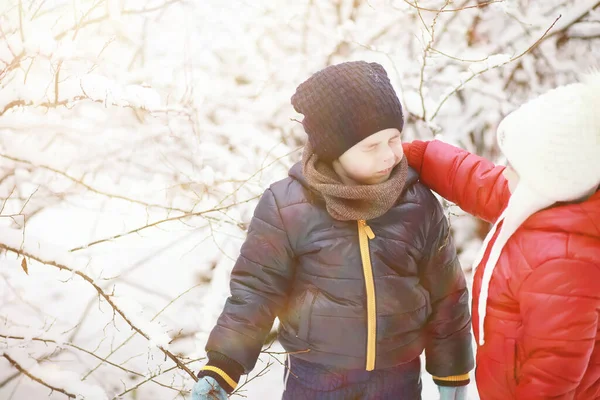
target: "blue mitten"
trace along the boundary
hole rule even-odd
[[[227,400],[228,396],[226,392],[219,384],[215,379],[209,376],[204,376],[197,381],[194,386],[192,392],[192,400]]]
[[[447,386],[438,386],[440,394],[440,400],[467,400],[467,386],[459,386],[455,387]]]

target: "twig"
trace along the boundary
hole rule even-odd
[[[39,184],[38,186],[31,194],[27,199],[22,206],[20,212],[17,214],[21,215],[24,215],[24,210],[27,205],[31,199],[38,191],[40,187]]]
[[[522,57],[526,54],[533,50],[536,47],[545,39],[549,32],[555,25],[562,16],[563,15],[559,15],[554,21],[549,28],[545,31],[541,37],[528,48],[523,52],[509,61],[510,62],[514,61]]]
[[[440,14],[449,4],[451,0],[446,0],[443,7],[439,10],[433,19],[431,26],[431,30],[427,29],[427,30],[430,35],[430,39],[423,51],[423,59],[420,70],[419,93],[422,109],[422,114],[421,116],[423,120],[427,120],[426,115],[427,110],[425,104],[425,97],[423,91],[425,76],[424,76],[430,49],[435,41],[435,28],[438,18]],[[419,9],[419,16],[421,17],[420,13]],[[421,18],[422,22],[424,20]]]
[[[257,373],[256,375],[251,378],[246,377],[245,381],[235,389],[235,391],[231,393],[233,394],[241,394],[239,393],[243,388],[243,387],[250,383],[252,381],[258,378],[263,376],[270,368],[273,364],[271,361],[268,361],[264,368]]]
[[[4,380],[0,382],[0,388],[2,388],[12,381],[13,380],[22,375],[21,374],[18,370],[17,372],[16,372],[9,376]]]
[[[201,216],[208,213],[217,212],[223,210],[245,203],[252,201],[261,196],[258,195],[251,198],[235,203],[226,206],[200,211],[201,212],[188,213],[178,216],[164,219],[133,229],[129,231],[98,240],[89,243],[85,245],[70,249],[69,251],[73,252],[88,248],[95,245],[117,239],[131,234],[138,233],[146,229],[157,226],[164,223],[175,221],[195,216]]]
[[[23,25],[23,9],[22,0],[19,0],[18,8],[19,14],[19,24],[20,38],[22,43],[26,42],[25,41]]]
[[[15,107],[22,106],[26,105],[27,103],[23,100],[14,100],[6,104],[2,111],[0,111],[0,116],[1,116],[9,110]]]
[[[59,78],[62,65],[62,61],[59,61],[57,67],[55,76],[54,89],[55,92],[54,101],[55,104],[58,105],[59,99]]]
[[[435,9],[425,8],[420,6],[415,2],[414,4],[407,0],[402,0],[407,4],[412,7],[420,11],[434,12],[438,13],[447,12],[456,12],[476,8],[482,8],[491,5],[491,4],[504,2],[504,0],[492,0],[477,4],[478,5],[466,6],[453,9],[445,9],[444,7],[441,9]]]
[[[236,193],[250,180],[257,175],[263,172],[263,170],[280,161],[281,159],[286,157],[292,154],[301,149],[303,147],[299,147],[287,153],[282,156],[275,159],[275,160],[261,168],[254,173],[231,193],[220,201],[218,205],[223,204],[223,202]]]
[[[170,306],[184,295],[195,288],[201,285],[200,284],[192,287],[188,289],[180,294],[175,298],[168,303],[156,314],[154,316],[150,321],[153,322],[157,318]],[[115,348],[106,356],[106,360],[107,359],[114,354],[121,348],[131,340],[137,334],[135,332],[129,336],[125,341]],[[82,379],[83,381],[103,364],[100,363],[95,367],[90,370]]]
[[[32,22],[34,18],[35,19],[38,13],[44,5],[46,1],[47,0],[42,0],[38,5],[36,9],[32,14],[30,19]],[[31,5],[29,10],[30,12],[31,10]]]
[[[1,208],[0,209],[0,215],[2,214],[7,203],[9,199],[10,199],[16,188],[16,186],[13,186],[12,190],[11,188],[11,191],[8,196],[3,203]]]
[[[83,20],[79,23],[68,29],[56,35],[54,39],[57,41],[59,41],[67,35],[70,31],[75,30],[79,30],[84,27],[90,25],[102,22],[109,18],[108,14],[101,15],[102,16],[84,21]],[[130,9],[121,11],[121,15],[138,15],[147,13],[152,12],[179,2],[184,2],[184,0],[169,0],[164,3],[160,5],[155,6],[142,9]]]
[[[76,26],[75,31],[73,35],[72,40],[75,40],[80,29],[83,25],[83,22],[93,11],[95,9],[99,6],[105,1],[103,0],[99,0],[94,4],[92,5],[80,19],[78,23],[74,26]]]
[[[167,373],[177,368],[177,366],[174,366],[158,373],[152,375],[146,379],[140,382],[134,386],[126,390],[115,396],[115,398],[120,398],[124,396],[126,394],[138,388],[144,384],[163,374]],[[188,365],[194,362],[200,361],[206,358],[202,357],[197,359],[191,360],[185,363],[185,365]]]
[[[277,355],[286,355],[289,357],[290,355],[297,354],[307,353],[310,352],[310,349],[305,350],[292,352],[281,352],[263,351],[261,352],[267,354],[274,359],[281,365],[286,369],[287,369],[289,374],[293,375],[294,377],[298,378],[298,376],[292,372],[290,368],[283,362],[276,357],[274,356]]]
[[[0,71],[0,81],[11,71],[19,67],[21,62],[23,59],[25,55],[25,51],[22,51],[19,55],[14,55],[13,59],[11,62],[4,70]],[[2,33],[3,39],[8,42],[8,40],[0,27],[0,33]]]
[[[468,59],[462,58],[448,54],[437,49],[432,47],[430,50],[441,55],[445,57],[456,61],[472,63],[483,62],[489,59],[489,55],[481,59]]]
[[[426,24],[421,12],[421,11],[417,6],[417,14],[421,22],[425,28],[428,33],[430,33],[427,24]],[[415,5],[416,3],[416,1],[418,0],[415,0]]]
[[[70,252],[81,250],[91,246],[117,239],[131,234],[138,233],[143,230],[168,222],[176,221],[194,216],[201,216],[208,213],[217,212],[228,209],[237,205],[246,203],[254,200],[260,197],[260,195],[254,196],[251,198],[225,206],[219,206],[222,204],[228,199],[234,195],[250,180],[255,176],[261,173],[265,169],[282,159],[299,150],[302,147],[300,147],[278,158],[277,159],[261,168],[253,174],[233,191],[222,199],[217,205],[217,207],[199,212],[186,213],[180,216],[172,217],[157,221],[153,223],[142,226],[126,232],[115,235],[89,243],[85,245],[70,249]]]
[[[547,39],[566,31],[569,28],[586,16],[591,11],[600,5],[600,0],[589,0],[589,5],[586,10],[583,8],[579,10],[578,14],[572,16],[568,14],[563,24],[559,25],[556,30],[547,34],[544,39]],[[497,53],[501,51],[508,45],[512,43],[521,37],[523,33],[519,33],[511,36],[499,43],[491,53]]]
[[[93,352],[80,347],[72,343],[65,342],[63,343],[58,343],[56,340],[39,338],[34,337],[29,340],[37,341],[45,343],[52,343],[60,345],[65,345],[71,347],[94,357],[104,362],[125,372],[142,377],[145,377],[145,375],[129,369],[123,367],[117,364],[111,362],[97,355]],[[23,337],[7,335],[0,334],[0,338],[10,339],[17,340],[25,340],[25,338]]]
[[[178,211],[184,213],[189,213],[189,211],[177,208],[169,207],[163,205],[148,203],[138,200],[129,198],[121,195],[108,193],[95,188],[72,176],[64,172],[49,166],[43,165],[37,165],[27,160],[22,159],[5,154],[0,153],[0,157],[2,157],[17,162],[26,164],[38,168],[42,168],[62,176],[94,193],[114,199],[118,199],[145,206],[145,207],[162,209],[170,211]]]
[[[151,7],[149,7],[141,9],[136,9],[124,10],[123,9],[122,14],[127,15],[131,15],[148,13],[160,10],[171,5],[176,3],[183,2],[183,0],[167,0],[162,4]]]
[[[115,313],[120,315],[127,324],[135,331],[141,335],[146,339],[150,341],[150,337],[133,323],[117,305],[113,301],[111,298],[112,295],[107,293],[100,287],[96,283],[92,278],[80,271],[75,270],[66,266],[51,260],[44,260],[40,257],[21,249],[14,248],[3,243],[0,243],[0,248],[22,255],[46,265],[50,265],[62,270],[67,271],[75,275],[77,275],[94,287],[100,297],[101,297],[111,306]],[[172,353],[161,346],[157,345],[157,347],[181,369],[190,375],[195,380],[197,380],[196,375],[190,370]]]
[[[7,359],[10,364],[20,372],[28,377],[33,380],[49,388],[54,391],[60,392],[70,398],[76,398],[76,395],[72,394],[68,392],[63,389],[53,386],[45,382],[41,379],[35,376],[28,371],[24,368],[7,354],[6,353],[2,356]]]
[[[442,28],[437,34],[437,37],[438,43],[444,35],[445,34],[450,30],[448,29],[456,19],[457,18],[461,15],[460,13],[456,12],[449,18],[447,20]],[[463,9],[470,0],[464,0],[459,8]],[[475,15],[478,17],[480,13],[479,13]]]
[[[308,350],[303,350],[291,352],[280,352],[266,351],[261,351],[261,353],[272,355],[288,355],[301,354],[310,352],[310,349],[306,349]]]
[[[463,82],[462,82],[443,98],[433,114],[431,120],[435,119],[440,110],[445,103],[449,98],[460,90],[465,85],[476,77],[490,70],[507,64],[519,59],[531,51],[542,42],[549,32],[554,26],[561,17],[561,15],[559,15],[541,37],[524,51],[518,55],[498,65],[486,68],[473,74]]]
[[[76,96],[71,99],[67,99],[58,101],[48,102],[44,102],[36,104],[32,101],[27,101],[20,99],[14,100],[10,102],[4,107],[0,113],[0,117],[1,116],[12,108],[20,106],[37,106],[47,108],[56,108],[60,106],[65,106],[71,103],[83,100],[88,100],[99,103],[104,103],[104,100],[93,100],[86,96]],[[122,107],[136,108],[134,106],[128,105],[123,105]]]

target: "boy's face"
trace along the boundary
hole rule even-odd
[[[376,184],[386,181],[389,177],[394,167],[402,160],[403,153],[400,130],[393,128],[377,132],[364,139],[349,149],[340,156],[338,160],[334,161],[334,168],[339,175],[344,179],[350,178],[351,180],[361,184]]]

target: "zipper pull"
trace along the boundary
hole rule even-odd
[[[367,224],[365,220],[359,220],[359,222],[363,228],[368,238],[371,240],[375,238],[375,235],[370,226],[368,225]]]
[[[366,225],[365,226],[365,230],[368,238],[371,240],[375,238],[374,232],[372,230],[370,226]]]

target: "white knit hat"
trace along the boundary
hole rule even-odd
[[[584,77],[583,81],[556,88],[526,103],[503,119],[497,129],[497,139],[501,150],[519,177],[519,182],[510,199],[507,207],[489,232],[474,264],[475,269],[480,263],[489,244],[501,221],[501,227],[484,268],[478,311],[479,317],[479,344],[484,345],[484,324],[490,280],[503,248],[510,237],[531,215],[557,202],[575,201],[584,197],[600,185],[600,73],[594,73]]]

